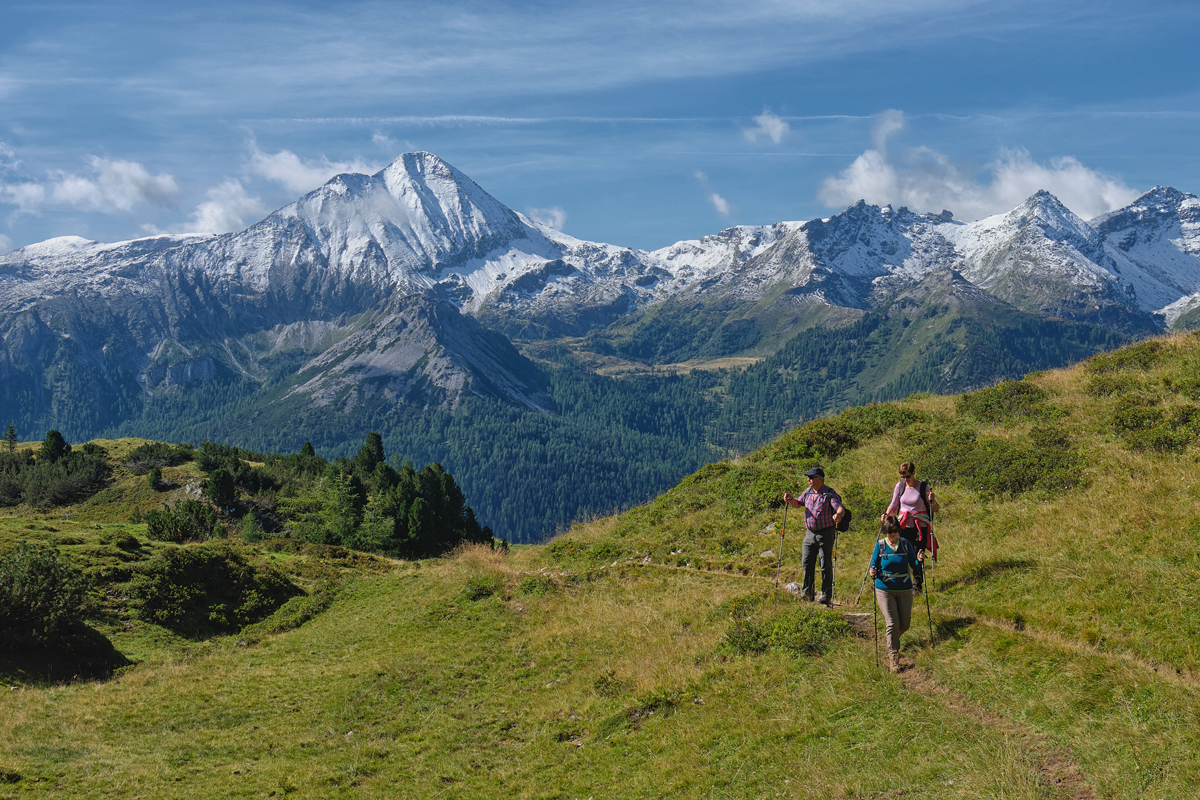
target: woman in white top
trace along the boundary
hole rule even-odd
[[[901,525],[901,536],[912,543],[916,550],[919,567],[914,574],[914,591],[920,593],[923,589],[923,564],[925,551],[931,547],[932,537],[932,513],[939,509],[932,488],[924,481],[918,481],[915,477],[915,463],[903,462],[899,469],[900,480],[895,487],[892,500],[881,520],[890,515],[898,517]]]

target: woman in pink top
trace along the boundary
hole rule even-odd
[[[914,575],[914,591],[918,593],[923,590],[923,568],[924,552],[931,547],[932,513],[938,510],[939,506],[928,483],[915,479],[915,463],[905,462],[900,465],[899,472],[901,479],[895,487],[892,500],[886,511],[881,517],[881,521],[888,515],[898,516],[901,524],[901,536],[911,542],[916,549],[919,566]]]

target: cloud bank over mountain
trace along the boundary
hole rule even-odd
[[[1088,220],[1126,205],[1139,194],[1119,180],[1087,167],[1073,156],[1059,156],[1046,163],[1036,162],[1025,149],[1004,149],[979,172],[925,145],[906,149],[898,161],[887,152],[887,139],[907,127],[903,112],[892,109],[879,114],[872,129],[873,147],[862,153],[843,171],[824,180],[819,191],[820,200],[830,207],[842,207],[863,198],[871,204],[905,206],[923,213],[949,209],[962,219],[975,220],[1007,211],[1041,188],[1052,193],[1078,215]]]

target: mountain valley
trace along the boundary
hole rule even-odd
[[[971,223],[860,202],[827,219],[740,227],[650,252],[579,240],[508,209],[461,172],[430,153],[407,153],[376,175],[342,175],[241,232],[214,236],[162,236],[111,245],[66,236],[0,255],[0,400],[19,429],[32,435],[54,427],[75,440],[98,435],[147,435],[170,440],[239,442],[265,450],[295,451],[305,440],[337,456],[376,429],[392,451],[420,461],[440,461],[456,473],[484,519],[515,541],[535,541],[580,515],[636,503],[707,461],[751,449],[789,425],[857,403],[928,391],[960,391],[1064,364],[1168,328],[1184,329],[1200,318],[1200,199],[1170,188],[1157,187],[1123,209],[1086,223],[1044,191],[1010,212]],[[614,451],[640,465],[583,497],[565,481],[557,453],[569,451],[610,477]],[[552,486],[550,502],[512,503],[513,481]],[[752,364],[697,373],[694,366]],[[505,430],[533,437],[523,446]],[[485,430],[500,440],[480,446]]]

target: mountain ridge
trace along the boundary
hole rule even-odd
[[[1080,219],[1043,191],[1009,212],[972,223],[860,201],[825,219],[733,228],[651,252],[580,240],[510,210],[464,174],[430,153],[403,154],[375,175],[340,175],[242,231],[214,236],[162,236],[106,245],[66,236],[0,255],[0,399],[22,430],[56,428],[77,439],[98,434],[253,440],[266,450],[293,447],[310,438],[332,453],[374,430],[384,433],[388,446],[428,461],[444,460],[512,526],[534,518],[552,527],[595,509],[570,496],[569,476],[553,471],[565,452],[578,453],[605,480],[588,490],[603,509],[625,506],[712,457],[748,450],[786,425],[869,399],[890,399],[921,391],[961,391],[1075,360],[1165,327],[1199,320],[1200,230],[1195,196],[1161,188],[1093,224]],[[661,365],[730,358],[771,365],[699,377],[669,377]],[[645,379],[601,380],[584,367],[587,352],[631,361]],[[844,361],[802,376],[785,358],[822,358],[827,338]],[[516,481],[532,481],[545,491],[519,493],[524,503],[554,503],[534,513],[501,496]],[[450,431],[477,443],[470,454],[453,443]]]

